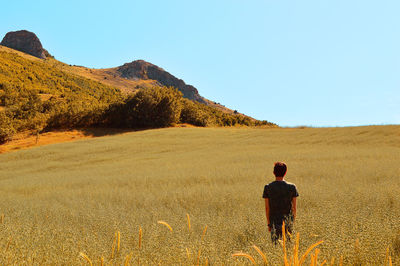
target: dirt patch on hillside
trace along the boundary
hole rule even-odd
[[[13,137],[13,140],[1,145],[0,146],[0,154],[2,153],[11,152],[23,149],[31,148],[45,145],[73,141],[83,139],[98,137],[110,135],[122,134],[130,131],[127,130],[117,129],[94,129],[90,128],[88,129],[60,130],[60,131],[47,132],[37,135],[30,132],[25,132],[17,134]]]

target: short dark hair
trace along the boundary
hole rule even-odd
[[[276,162],[274,165],[274,172],[273,172],[276,177],[284,177],[285,173],[286,175],[287,168],[286,164],[283,162]]]

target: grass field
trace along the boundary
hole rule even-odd
[[[238,251],[248,253],[261,265],[262,259],[251,246],[256,245],[264,252],[271,265],[283,265],[282,247],[271,244],[267,230],[262,193],[264,185],[272,180],[273,162],[281,160],[288,164],[287,180],[296,183],[299,193],[296,231],[300,233],[300,250],[302,254],[309,245],[322,240],[318,262],[335,257],[335,266],[343,255],[344,265],[384,265],[387,247],[394,265],[400,265],[400,126],[372,126],[348,128],[258,129],[195,128],[175,128],[143,131],[45,146],[0,155],[0,264],[31,265],[53,264],[84,265],[89,264],[79,253],[85,253],[95,265],[100,265],[102,256],[106,265],[123,265],[129,253],[130,264],[203,264],[207,262],[212,265],[250,263],[249,259],[231,256]],[[120,232],[120,246],[115,239],[115,232]],[[172,227],[173,231],[158,222],[165,221]],[[190,215],[191,226],[189,231],[186,214]],[[139,249],[139,230],[143,231]]]

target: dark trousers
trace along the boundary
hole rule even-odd
[[[284,231],[285,229],[285,235],[287,240],[290,241],[291,238],[289,237],[292,235],[293,229],[293,224],[292,219],[273,219],[275,220],[271,221],[271,239],[274,244],[278,244],[278,240],[282,239],[283,235],[282,234],[282,228],[283,222],[285,222],[285,226]]]

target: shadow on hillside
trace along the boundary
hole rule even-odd
[[[117,135],[125,133],[138,131],[140,130],[131,129],[111,128],[81,128],[77,130],[81,131],[85,136],[99,137],[106,136]]]
[[[74,130],[78,130],[82,132],[85,136],[100,137],[105,136],[116,135],[125,133],[143,131],[159,129],[166,128],[177,128],[175,127],[184,128],[193,128],[197,127],[189,124],[177,124],[169,127],[152,127],[144,128],[146,127],[140,128],[77,128]],[[75,129],[70,129],[73,130]]]

